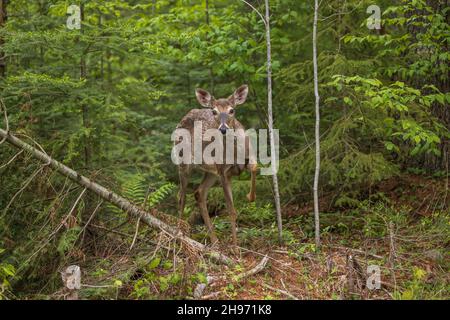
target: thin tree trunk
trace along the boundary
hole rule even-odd
[[[89,168],[91,162],[91,158],[90,143],[89,138],[85,137],[84,142],[84,159],[85,169]],[[86,59],[84,50],[82,50],[80,58],[80,76],[81,80],[87,79],[87,70]],[[87,105],[84,103],[81,107],[82,109],[82,119],[83,127],[87,130],[90,126],[89,121],[89,110]],[[80,6],[80,16],[81,24],[84,20],[84,6],[82,3]],[[81,26],[80,32],[83,33],[83,26]]]
[[[6,76],[6,59],[5,54],[2,48],[5,42],[4,37],[0,38],[0,77],[3,78]],[[7,20],[7,0],[0,0],[0,28],[4,28]]]
[[[191,106],[191,98],[192,94],[191,89],[191,85],[190,72],[191,71],[187,70],[187,88],[188,106],[189,108],[193,108]]]
[[[267,53],[267,75],[268,97],[268,114],[269,130],[270,138],[271,158],[271,162],[272,168],[276,167],[276,160],[275,145],[273,127],[272,99],[272,70],[271,47],[270,18],[269,0],[265,0],[265,13],[266,31]],[[277,219],[278,229],[278,234],[279,242],[282,243],[282,221],[279,190],[277,174],[275,168],[272,173],[273,180],[274,198],[275,202]]]
[[[88,137],[85,132],[84,141],[84,166],[85,170],[91,169],[92,153],[90,134]],[[87,50],[85,49],[81,51],[80,60],[80,80],[86,80],[88,76],[86,58]],[[86,132],[90,127],[89,106],[85,103],[81,104],[82,118],[82,125],[85,131]],[[91,202],[88,196],[85,200],[84,212],[82,217],[87,219],[91,211]],[[82,2],[80,5],[80,22],[81,26],[80,33],[83,34],[83,28],[82,24],[85,18],[84,4]]]
[[[313,31],[313,57],[314,79],[315,110],[316,117],[315,126],[315,155],[316,161],[315,170],[313,191],[314,195],[314,209],[315,231],[315,239],[316,249],[320,248],[320,230],[319,209],[318,186],[319,182],[320,166],[320,107],[319,109],[320,99],[318,87],[318,75],[317,52],[317,26],[319,5],[318,0],[315,0],[314,14]]]
[[[100,79],[102,88],[104,88],[104,52],[103,47],[100,51]],[[101,13],[99,15],[99,29],[102,29],[102,19],[103,17]]]
[[[167,233],[180,240],[185,244],[196,250],[204,253],[217,262],[232,265],[233,261],[229,258],[216,250],[213,250],[198,242],[184,235],[180,230],[169,225],[150,214],[141,208],[133,204],[124,198],[83,176],[77,172],[52,158],[46,154],[29,145],[5,130],[0,129],[0,139],[4,139],[14,146],[29,152],[34,157],[74,182],[82,186],[121,209],[125,211],[134,218],[138,218],[150,227],[162,230]]]
[[[45,65],[45,61],[44,56],[45,58],[44,44],[39,44],[39,65],[42,69]],[[39,4],[39,14],[42,16],[46,16],[47,14],[46,5],[44,2],[40,1]]]
[[[213,96],[214,94],[214,89],[215,85],[214,78],[214,74],[211,66],[210,68],[209,66],[210,87],[210,91]],[[209,27],[210,23],[209,2],[209,1],[210,0],[205,0],[205,13],[206,23]],[[209,42],[209,35],[207,35],[207,39],[208,45],[210,45]]]

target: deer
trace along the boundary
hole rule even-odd
[[[237,244],[237,234],[236,223],[237,215],[233,200],[231,180],[233,176],[238,176],[245,170],[249,171],[251,175],[251,186],[250,191],[247,195],[248,202],[254,202],[256,198],[256,182],[257,166],[256,161],[250,161],[252,157],[250,150],[251,146],[248,137],[245,136],[245,164],[231,163],[200,163],[202,164],[183,163],[178,165],[180,187],[178,196],[179,216],[181,218],[185,208],[186,198],[186,190],[192,170],[197,170],[203,172],[203,177],[202,181],[194,193],[195,198],[202,218],[207,228],[208,234],[212,245],[218,244],[218,240],[207,207],[207,200],[208,190],[218,181],[221,183],[223,190],[225,200],[226,208],[230,217],[233,247],[236,248]],[[248,85],[241,85],[229,98],[216,99],[207,91],[198,87],[195,92],[197,100],[203,108],[190,110],[182,119],[179,123],[176,129],[186,129],[190,134],[190,136],[194,136],[194,123],[200,121],[202,125],[202,137],[204,132],[211,129],[216,130],[222,134],[224,142],[227,134],[232,129],[244,132],[245,128],[236,118],[236,108],[245,103],[248,93]],[[209,142],[201,141],[203,148],[207,146]],[[191,142],[193,146],[195,142],[193,138]],[[175,140],[175,145],[181,141]]]

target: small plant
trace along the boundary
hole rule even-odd
[[[179,298],[183,292],[189,294],[192,292],[192,286],[202,282],[206,283],[206,275],[199,273],[193,275],[187,279],[183,279],[182,266],[178,264],[179,268],[174,268],[173,262],[165,259],[160,256],[156,256],[148,262],[142,265],[142,263],[138,279],[132,280],[131,284],[133,289],[130,295],[131,298],[140,299],[151,299],[155,297],[167,296],[173,298]]]
[[[272,221],[274,216],[274,211],[271,204],[267,204],[262,207],[258,207],[255,202],[245,204],[240,210],[240,214],[239,217],[247,223],[257,223],[263,227],[265,221]]]
[[[316,251],[316,247],[314,243],[307,243],[299,245],[297,252],[299,256],[302,256],[306,254],[315,253]]]
[[[401,295],[397,293],[396,299],[408,300],[421,299],[423,296],[424,286],[424,282],[426,275],[426,271],[420,268],[416,267],[414,267],[412,273],[412,279],[407,289],[401,293]]]
[[[16,275],[16,271],[14,266],[8,263],[2,263],[4,262],[0,263],[0,300],[6,299],[7,297],[7,293],[10,288],[10,280]],[[5,249],[0,249],[0,254],[5,251],[3,250]]]

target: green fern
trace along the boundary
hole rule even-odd
[[[123,195],[132,202],[138,204],[143,204],[147,193],[148,185],[145,180],[143,176],[139,174],[133,174],[135,175],[130,175],[126,182],[122,185]]]
[[[143,206],[147,210],[154,207],[162,202],[167,196],[171,194],[175,187],[175,185],[171,183],[165,183],[159,187],[155,189],[153,186],[148,184],[144,176],[140,174],[127,174],[125,180],[121,186],[121,194],[131,202],[137,205]],[[117,214],[121,212],[121,210],[113,205],[108,203],[107,207],[109,211]]]
[[[146,208],[151,208],[157,205],[167,197],[174,190],[175,186],[173,183],[166,183],[150,194],[147,203]]]

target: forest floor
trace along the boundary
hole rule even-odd
[[[221,250],[236,258],[237,264],[233,267],[218,265],[205,260],[194,253],[184,251],[169,237],[148,230],[140,233],[135,242],[133,234],[119,231],[108,232],[106,243],[95,242],[93,252],[74,252],[72,261],[77,259],[82,269],[84,286],[80,293],[81,298],[92,299],[181,299],[185,298],[208,299],[450,299],[449,247],[450,225],[448,183],[447,179],[434,179],[410,175],[386,181],[374,187],[372,199],[362,201],[356,206],[331,209],[321,214],[322,246],[316,251],[313,234],[313,222],[310,205],[285,207],[286,216],[284,224],[284,244],[280,246],[277,241],[276,225],[271,221],[248,222],[248,217],[240,217],[238,235],[240,242],[239,254],[230,253],[228,220],[226,216],[216,217],[214,222],[221,242]],[[267,255],[269,259],[266,265],[257,273],[240,278],[243,273],[255,267]],[[380,287],[376,286],[368,266],[380,272]],[[205,240],[204,226],[192,231],[198,240]],[[64,297],[64,290],[57,290],[49,297],[59,299]],[[321,201],[324,209],[328,200],[325,196]]]
[[[230,285],[230,279],[221,283],[221,292],[216,298],[231,299],[390,299],[450,298],[450,281],[448,253],[450,234],[448,179],[428,179],[415,175],[410,175],[385,181],[374,188],[378,198],[383,198],[382,202],[361,205],[355,209],[346,209],[322,214],[322,247],[320,252],[316,252],[314,243],[310,240],[281,247],[268,245],[263,241],[253,247],[252,251],[244,250],[243,264],[250,266],[256,265],[264,253],[269,253],[270,262],[264,270],[239,285]],[[312,204],[308,204],[303,207],[296,207],[286,210],[290,221],[296,217],[306,217],[305,221],[312,223],[312,217],[308,217],[308,213],[312,212]],[[368,270],[368,265],[381,268],[380,288],[369,289],[366,284],[371,274]],[[321,202],[323,208],[327,207],[329,199],[323,198]],[[299,222],[298,237],[302,238],[301,226]],[[295,222],[287,225],[288,230],[292,230]]]

